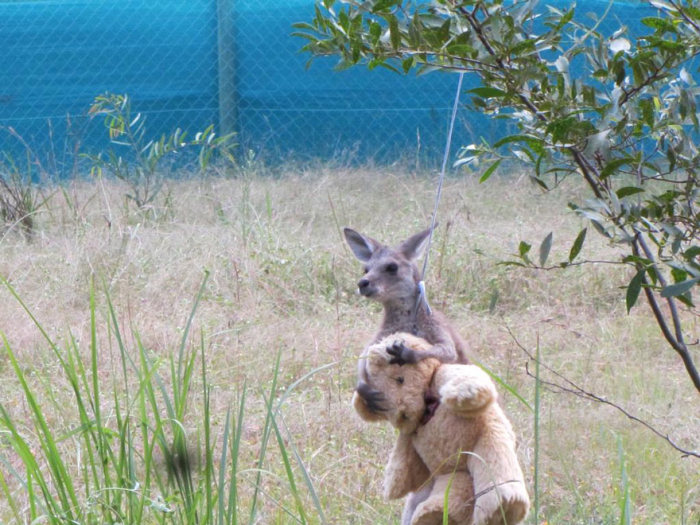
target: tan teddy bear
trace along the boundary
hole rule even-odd
[[[400,432],[386,468],[384,484],[385,498],[396,499],[409,493],[401,524],[422,525],[442,523],[445,492],[449,486],[448,515],[451,523],[480,525],[485,524],[518,524],[525,518],[529,507],[529,499],[515,451],[515,438],[511,425],[497,402],[497,394],[493,380],[476,365],[442,364],[432,357],[413,364],[391,364],[393,357],[386,349],[402,344],[417,351],[430,347],[426,341],[407,333],[396,333],[371,346],[367,353],[368,388],[372,389],[372,398],[368,400],[365,392],[355,392],[353,403],[358,414],[367,421],[387,420]]]

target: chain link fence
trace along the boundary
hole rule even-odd
[[[307,69],[308,56],[298,53],[304,41],[291,37],[292,23],[312,18],[314,0],[32,0],[22,1],[0,0],[0,151],[12,151],[16,146],[29,147],[60,176],[77,169],[78,152],[105,147],[106,133],[100,121],[87,118],[87,112],[95,96],[105,92],[129,94],[134,108],[146,117],[148,131],[155,137],[178,128],[194,132],[214,123],[221,132],[235,130],[243,148],[274,162],[317,158],[340,162],[390,162],[406,158],[432,162],[441,156],[458,77],[444,73],[405,77],[383,70],[368,71],[362,67],[334,73],[334,58],[317,60]],[[577,12],[611,10],[606,20],[610,33],[638,16],[640,2],[581,0]],[[461,110],[456,144],[491,136],[498,131],[496,122]]]

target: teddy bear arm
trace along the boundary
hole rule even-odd
[[[475,365],[462,365],[460,366],[443,366],[440,370],[440,376],[439,393],[441,401],[458,414],[469,418],[476,412],[481,411],[495,401],[497,397],[497,392],[494,384],[488,374]]]
[[[392,451],[385,470],[384,485],[384,494],[386,499],[398,499],[409,493],[417,490],[428,481],[430,474],[426,466],[414,448],[411,438],[407,434],[400,433]]]

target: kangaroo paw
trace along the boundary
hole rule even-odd
[[[392,356],[389,362],[391,364],[396,364],[400,365],[409,364],[413,364],[418,361],[417,354],[415,351],[405,346],[402,341],[396,341],[386,349],[387,353]]]

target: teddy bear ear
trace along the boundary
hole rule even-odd
[[[368,364],[379,367],[386,365],[388,363],[391,356],[386,352],[387,345],[386,341],[384,339],[378,343],[372,345],[368,348],[367,355]]]

